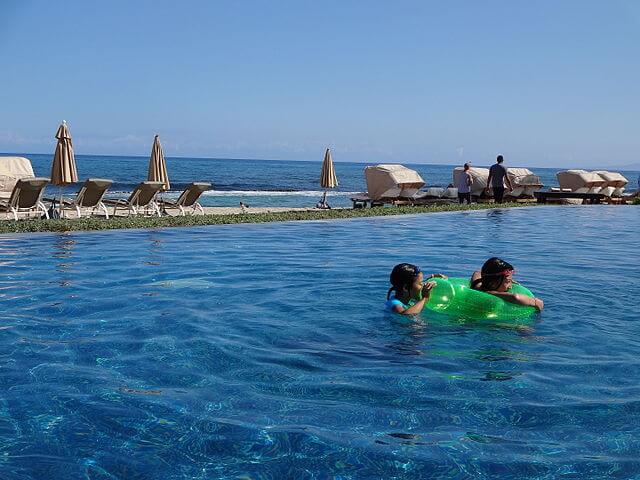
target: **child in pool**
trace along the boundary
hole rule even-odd
[[[407,315],[411,315],[420,313],[428,301],[431,289],[437,284],[433,282],[424,283],[424,277],[419,267],[406,263],[402,263],[395,266],[390,275],[390,282],[392,285],[387,294],[386,308],[396,313]],[[427,278],[448,278],[443,274],[432,274]],[[392,298],[391,292],[396,292]]]
[[[510,293],[508,291],[514,282],[512,276],[515,270],[509,263],[496,257],[492,257],[483,264],[481,271],[475,271],[471,278],[471,288],[485,292],[499,297],[506,301],[516,304],[535,307],[540,312],[544,307],[544,303],[541,299],[529,297],[525,295]]]

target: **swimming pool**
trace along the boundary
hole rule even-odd
[[[592,207],[544,207],[341,221],[222,226],[161,230],[0,236],[2,322],[0,326],[0,478],[39,478],[468,478],[627,478],[640,475],[640,326],[637,315],[640,292],[638,207]],[[500,255],[515,265],[517,278],[545,299],[546,309],[528,331],[443,321],[426,314],[422,322],[406,322],[382,309],[390,269],[401,260],[417,263],[425,270],[465,276],[491,255]]]

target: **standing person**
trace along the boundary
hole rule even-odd
[[[471,203],[471,190],[470,188],[473,182],[473,180],[469,172],[470,168],[470,164],[465,162],[462,174],[458,178],[457,184],[459,204],[463,204],[465,199],[467,201],[467,205]]]
[[[498,155],[497,158],[496,163],[490,167],[487,183],[487,192],[492,185],[493,189],[494,198],[497,203],[503,203],[503,199],[505,190],[505,182],[510,192],[512,189],[512,185],[508,177],[506,168],[502,164],[504,160],[502,155]]]

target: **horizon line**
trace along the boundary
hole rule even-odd
[[[322,163],[322,160],[315,160],[299,159],[295,160],[289,159],[267,158],[239,158],[217,157],[181,156],[166,155],[165,158],[175,159],[218,160],[255,161],[271,161],[290,162],[313,163]],[[443,163],[415,162],[408,162],[404,163],[394,162],[366,162],[350,160],[334,160],[334,163],[356,164],[367,165],[365,164],[377,165],[392,164],[411,165],[454,166],[460,166],[466,163],[470,163],[474,166],[482,167],[484,165],[473,165],[473,162]],[[617,165],[583,168],[587,170],[594,170],[610,168],[626,171],[631,171],[640,170],[640,164],[630,164],[626,165]],[[111,157],[116,158],[121,157],[144,158],[148,158],[148,155],[126,155],[102,154],[80,153],[75,156]],[[53,158],[53,153],[19,152],[0,152],[0,156],[51,155]],[[534,166],[533,169],[537,168],[552,169],[556,168],[568,170],[571,169],[578,169],[578,167],[566,167]],[[518,166],[516,164],[511,168],[531,168],[524,166]]]

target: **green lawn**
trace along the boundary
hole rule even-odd
[[[349,209],[256,213],[175,217],[122,217],[106,219],[97,217],[74,219],[42,220],[38,219],[14,221],[12,220],[0,221],[0,233],[49,232],[147,228],[176,227],[226,224],[274,222],[308,220],[344,219],[366,217],[460,211],[467,210],[482,210],[496,208],[496,204],[480,204],[464,205],[452,204],[448,205],[387,207],[381,207],[362,209]],[[499,208],[514,208],[534,205],[536,204],[504,203]]]

